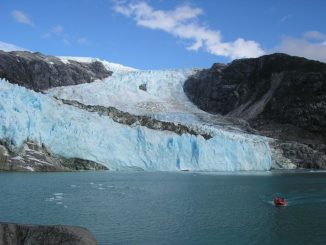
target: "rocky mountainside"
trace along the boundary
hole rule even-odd
[[[321,62],[306,59],[277,53],[256,58],[236,60],[227,65],[215,64],[209,69],[200,71],[188,79],[183,86],[188,97],[200,108],[211,113],[248,120],[251,126],[256,129],[258,134],[262,134],[279,140],[278,145],[282,150],[284,155],[301,167],[309,167],[324,168],[326,164],[326,148],[325,144],[326,136],[326,64]]]
[[[54,56],[48,56],[37,52],[33,53],[25,51],[21,51],[5,52],[0,50],[0,78],[8,80],[9,82],[17,84],[36,91],[42,91],[54,87],[80,84],[92,82],[97,79],[102,79],[111,75],[113,73],[107,70],[101,62],[97,61],[88,63],[71,60],[68,62],[63,62],[63,60]]]
[[[57,244],[82,245],[93,245],[97,244],[97,242],[93,235],[86,229],[81,227],[72,226],[54,225],[28,225],[24,224],[4,223],[0,222],[0,244],[9,245],[16,245],[20,244],[29,245],[37,245],[44,244],[53,245]]]

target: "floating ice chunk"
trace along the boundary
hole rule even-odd
[[[45,201],[47,201],[51,202],[55,200],[56,199],[52,197],[50,198],[46,198]]]

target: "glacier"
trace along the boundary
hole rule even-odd
[[[91,83],[51,89],[45,94],[37,93],[19,86],[10,84],[4,80],[0,80],[0,139],[6,139],[16,148],[21,147],[26,140],[31,140],[48,147],[53,153],[69,158],[79,158],[94,161],[102,164],[113,170],[132,169],[171,171],[181,170],[210,171],[268,170],[272,167],[271,152],[267,138],[246,133],[223,122],[223,117],[219,118],[219,123],[213,123],[208,120],[210,115],[200,110],[189,101],[183,91],[183,83],[195,70],[191,69],[159,71],[139,71],[131,68],[117,69],[113,76],[103,80]],[[154,130],[137,124],[130,126],[115,122],[109,116],[102,116],[95,112],[90,112],[65,104],[55,98],[75,100],[85,104],[111,106],[130,113],[149,116],[161,120],[179,123],[208,132],[214,137],[207,140],[200,135],[183,134],[179,135],[171,131]],[[138,89],[141,84],[146,84],[146,90]]]

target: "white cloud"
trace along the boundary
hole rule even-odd
[[[54,36],[60,36],[64,35],[64,30],[62,26],[58,24],[58,25],[53,26],[49,32],[48,32],[41,36],[44,38],[50,38]]]
[[[15,10],[11,12],[12,15],[17,22],[20,23],[32,26],[34,26],[34,24],[30,18],[24,13],[23,12],[18,10]]]
[[[203,14],[203,10],[199,8],[194,8],[188,5],[180,6],[171,11],[157,10],[153,9],[148,3],[142,1],[134,3],[126,3],[126,1],[115,1],[114,11],[134,20],[138,26],[140,26],[155,30],[161,30],[171,34],[179,39],[189,40],[193,42],[187,49],[197,51],[195,50],[203,49],[214,55],[228,57],[233,59],[237,58],[252,57],[256,57],[264,54],[264,52],[260,46],[260,44],[254,41],[246,40],[239,38],[234,41],[228,42],[223,41],[220,31],[210,29],[204,25],[199,23],[198,17]]]
[[[64,45],[69,46],[71,43],[68,38],[64,37],[63,37],[61,41],[62,41]]]
[[[0,50],[7,51],[5,52],[14,51],[26,51],[28,50],[21,47],[17,46],[13,44],[8,43],[0,41]]]
[[[292,15],[290,14],[284,16],[279,20],[282,22],[284,22],[290,19],[291,17],[292,19]]]
[[[88,39],[84,37],[81,37],[77,39],[77,43],[81,45],[90,45],[90,43]]]
[[[310,31],[305,33],[304,33],[302,37],[298,38],[287,36],[283,37],[280,44],[275,48],[275,51],[280,52],[284,52],[292,55],[301,56],[311,59],[323,61],[326,62],[326,34],[321,33],[317,31]]]
[[[326,34],[320,33],[322,32],[314,31],[307,31],[309,32],[305,32],[303,36],[304,39],[311,40],[322,41],[326,40]]]
[[[91,45],[91,42],[85,37],[81,37],[77,38],[72,37],[65,31],[63,26],[59,24],[58,24],[54,26],[53,26],[50,30],[42,35],[42,38],[47,39],[56,39],[61,41],[64,45],[68,46],[72,44],[73,43],[77,43],[81,45]]]
[[[58,25],[54,26],[51,30],[52,33],[56,35],[61,35],[62,34],[64,29],[63,28],[61,25]]]
[[[56,38],[61,40],[62,43],[66,45],[70,45],[71,43],[69,39],[69,35],[66,33],[65,32],[63,26],[59,24],[58,24],[54,26],[53,26],[50,31],[42,35],[42,38],[48,39],[52,38]]]

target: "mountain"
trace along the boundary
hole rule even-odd
[[[236,60],[227,65],[215,64],[209,69],[200,71],[193,75],[185,82],[184,89],[190,100],[194,102],[198,107],[208,112],[225,116],[245,119],[249,122],[251,127],[255,128],[259,134],[278,139],[278,144],[284,155],[298,166],[324,168],[326,163],[326,73],[326,64],[321,62],[309,60],[302,58],[278,53],[251,59],[244,59]]]
[[[90,62],[80,62],[76,59],[64,57],[47,56],[40,53],[33,53],[26,51],[19,51],[5,52],[0,50],[0,78],[5,79],[11,82],[36,91],[42,91],[54,87],[79,84],[91,82],[97,79],[102,79],[111,75],[112,71],[107,69],[100,60],[95,59]]]
[[[318,133],[307,127],[288,123],[295,140],[284,139],[277,136],[275,127],[284,123],[265,117],[260,117],[258,111],[265,108],[269,99],[275,95],[281,85],[273,85],[278,73],[287,74],[286,70],[273,71],[273,82],[269,80],[267,72],[252,76],[253,71],[259,70],[259,60],[265,58],[239,60],[227,65],[216,64],[209,70],[188,69],[147,71],[142,71],[101,60],[92,58],[64,57],[47,56],[39,53],[10,52],[8,56],[3,55],[4,62],[0,60],[1,74],[10,74],[16,69],[23,79],[16,82],[15,77],[1,76],[7,80],[0,80],[0,167],[9,170],[20,170],[37,171],[77,169],[126,169],[175,171],[179,170],[220,171],[285,169],[301,167],[324,168],[322,143],[311,137]],[[35,69],[34,58],[38,62],[45,62],[44,67],[51,67],[54,59],[63,68],[65,77],[57,72],[49,72],[56,83],[47,83],[48,69]],[[74,81],[74,68],[82,70],[90,76],[82,75],[82,80]],[[27,56],[29,60],[22,67],[20,59],[12,60],[13,56]],[[256,86],[252,77],[257,78],[266,73],[262,85]],[[238,102],[233,102],[228,92],[232,90],[239,94]],[[323,63],[316,63],[320,70],[313,70],[317,74],[322,74]],[[290,60],[298,58],[277,54],[269,57],[285,57]],[[317,159],[307,164],[311,153]],[[2,63],[11,63],[10,71]],[[95,62],[100,69],[93,69]],[[239,105],[253,100],[246,106]],[[305,137],[297,133],[305,131]],[[306,72],[303,68],[299,67],[300,72]],[[289,156],[293,151],[296,158]],[[295,61],[290,67],[297,66]],[[314,144],[307,144],[309,139]],[[261,101],[260,96],[266,98]],[[254,116],[245,117],[249,114]]]

